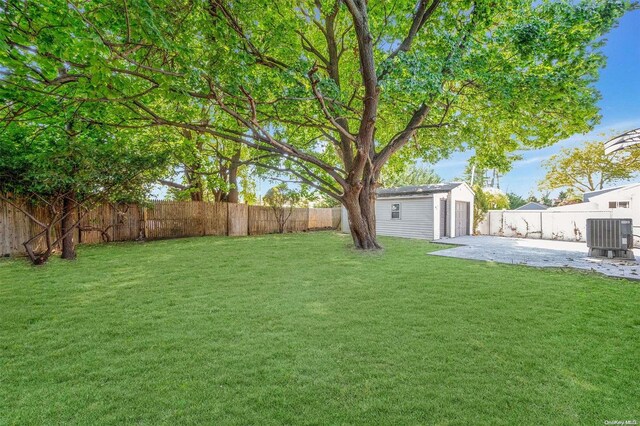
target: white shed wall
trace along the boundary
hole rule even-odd
[[[441,216],[441,199],[447,199],[447,207],[448,211],[451,211],[450,203],[449,199],[449,193],[444,192],[442,193],[435,193],[432,195],[433,203],[433,231],[434,239],[440,238],[441,232],[440,228]]]
[[[378,235],[388,236],[434,240],[434,214],[435,210],[432,195],[426,196],[379,198],[376,201],[376,228]],[[346,209],[342,206],[342,232],[349,233],[349,224]],[[396,203],[400,204],[400,219],[391,219],[391,205]]]
[[[473,190],[465,183],[463,183],[451,190],[448,200],[449,216],[449,236],[455,236],[456,218],[456,201],[470,202],[469,223],[469,227],[470,233],[473,233],[473,218],[474,200],[475,196]]]
[[[432,196],[427,197],[385,198],[378,198],[376,202],[376,228],[378,235],[425,239],[434,240],[434,205]],[[391,219],[391,206],[396,203],[400,205],[400,219]]]

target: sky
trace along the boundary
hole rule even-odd
[[[577,134],[550,147],[542,149],[521,152],[523,159],[514,163],[512,170],[500,179],[500,188],[506,192],[514,192],[523,196],[540,193],[537,189],[537,183],[545,177],[540,163],[563,148],[579,146],[586,141],[607,140],[611,137],[629,130],[640,127],[640,10],[634,10],[623,17],[618,25],[606,37],[607,43],[602,50],[608,59],[606,67],[601,70],[600,78],[596,85],[603,97],[599,102],[601,121],[591,132],[585,135]],[[456,154],[433,165],[433,169],[445,180],[455,180],[462,175],[471,153],[465,152]],[[640,182],[640,176],[636,181]]]

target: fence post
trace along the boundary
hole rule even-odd
[[[147,212],[147,208],[144,206],[141,207],[142,217],[142,224],[141,229],[142,237],[145,241],[148,237],[148,233]]]
[[[251,206],[247,204],[247,236],[250,236],[251,234],[251,225],[250,227],[251,221]]]
[[[206,217],[206,202],[204,201],[200,201],[200,214],[202,225],[202,236],[206,236],[206,226],[207,222]]]
[[[540,215],[540,239],[543,239],[543,232],[544,234],[543,225],[543,214],[541,210]]]
[[[229,208],[230,203],[229,202],[225,202],[227,211],[227,223],[226,232],[226,236],[229,236],[230,234],[230,206]]]
[[[81,218],[82,220],[81,212],[79,208],[76,208],[77,218],[76,217],[77,223],[77,228],[76,226],[77,234],[78,238],[77,239],[78,244],[82,244],[82,229]]]

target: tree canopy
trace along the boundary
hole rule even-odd
[[[400,169],[390,167],[384,170],[381,176],[380,181],[381,186],[388,188],[403,186],[422,185],[441,183],[442,179],[434,170],[426,167],[422,167],[412,164],[408,166]]]
[[[540,183],[540,187],[547,190],[566,189],[576,194],[602,189],[614,183],[632,179],[640,170],[640,150],[630,150],[620,151],[609,155],[605,154],[603,142],[589,142],[580,147],[562,149],[559,153],[552,156],[542,164],[546,171],[545,177]]]
[[[287,183],[281,183],[268,190],[264,197],[264,201],[271,209],[278,224],[279,233],[284,233],[285,227],[286,224],[293,212],[294,208],[301,198],[301,192],[288,188]]]
[[[13,205],[24,213],[41,231],[23,244],[35,264],[45,263],[58,242],[62,241],[62,254],[64,258],[75,259],[75,243],[73,239],[73,231],[84,213],[99,202],[139,201],[145,197],[152,183],[169,169],[167,159],[172,147],[171,136],[155,128],[134,131],[127,129],[115,130],[81,119],[80,113],[82,105],[70,110],[46,97],[36,108],[5,124],[0,145],[0,199]],[[29,205],[38,205],[46,208],[50,213],[48,221],[31,215],[28,211]],[[32,243],[41,238],[46,244],[42,253],[34,253]],[[94,117],[108,115],[108,110],[93,107],[90,114]],[[61,235],[54,239],[52,232],[57,223],[61,223]]]
[[[379,248],[375,235],[375,192],[383,167],[394,157],[432,161],[456,150],[473,149],[476,163],[483,168],[505,168],[515,150],[549,145],[574,133],[587,131],[598,121],[597,92],[592,85],[605,61],[601,53],[602,37],[631,5],[626,1],[581,1],[467,0],[447,3],[436,0],[403,0],[368,2],[361,0],[307,0],[296,3],[279,0],[155,0],[104,0],[87,2],[54,0],[49,2],[7,2],[0,28],[0,54],[4,119],[13,120],[45,96],[67,102],[109,104],[114,111],[109,119],[100,119],[101,125],[125,128],[168,126],[213,136],[258,151],[251,159],[260,167],[312,186],[346,206],[355,245],[363,249]]]
[[[508,202],[509,207],[507,208],[512,209],[516,209],[527,204],[527,200],[523,197],[513,192],[508,192],[506,195],[508,199],[509,203]]]

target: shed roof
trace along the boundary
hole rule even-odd
[[[442,192],[448,192],[461,185],[461,182],[450,182],[448,183],[432,184],[428,185],[414,186],[406,186],[394,188],[381,188],[377,190],[377,195],[380,197],[389,197],[409,195],[424,195]]]

